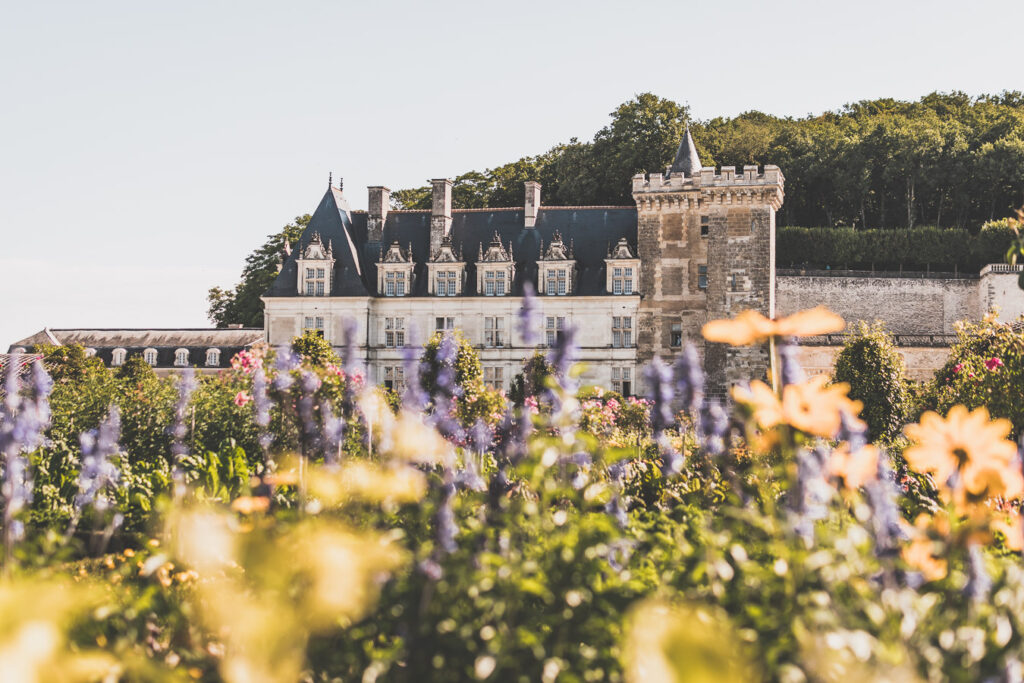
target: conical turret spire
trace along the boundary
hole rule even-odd
[[[680,173],[687,177],[691,177],[699,173],[702,167],[694,142],[687,125],[683,139],[681,142],[674,160],[670,169],[671,174]]]

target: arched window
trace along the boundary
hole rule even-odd
[[[189,353],[187,349],[180,349],[175,350],[175,359],[174,364],[178,367],[184,367],[188,366],[189,362]]]
[[[144,361],[151,366],[156,366],[158,358],[157,350],[152,348],[146,348],[143,354]]]
[[[12,353],[17,354],[22,354],[26,353],[26,348],[24,347],[16,347],[11,350]]]
[[[111,365],[116,367],[117,366],[121,366],[125,363],[126,351],[124,348],[117,348],[113,350],[112,355]]]
[[[220,365],[220,350],[215,348],[207,349],[206,356],[206,365],[208,366],[215,367]]]
[[[90,358],[95,356],[96,354],[96,349],[94,348],[89,347],[85,349],[85,355]]]

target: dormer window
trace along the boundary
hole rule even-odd
[[[189,350],[182,348],[175,350],[175,361],[174,363],[176,367],[187,367],[189,363]]]
[[[206,353],[206,365],[209,367],[216,367],[220,365],[220,349],[208,349]]]
[[[297,260],[298,272],[298,293],[307,296],[328,296],[331,290],[331,280],[334,262],[332,245],[329,241],[326,246],[318,233],[314,233],[309,243],[301,252]]]
[[[613,295],[630,295],[635,292],[637,278],[639,274],[640,262],[625,238],[621,238],[615,246],[609,250],[605,260],[607,275],[606,290]]]
[[[158,360],[158,354],[156,349],[150,348],[146,348],[143,353],[143,358],[145,362],[151,366],[156,367]]]
[[[538,263],[539,274],[538,283],[541,294],[562,296],[573,293],[576,282],[576,265],[572,243],[567,248],[559,232],[556,231],[546,251],[541,242],[541,253]]]
[[[465,264],[462,258],[461,251],[456,251],[449,234],[442,239],[440,247],[432,253],[427,265],[429,280],[429,293],[438,296],[455,296],[461,294]]]
[[[503,245],[496,231],[485,253],[481,244],[478,252],[477,263],[477,293],[486,296],[504,296],[510,291],[515,272],[514,258],[510,241],[507,247]]]
[[[115,367],[121,366],[125,363],[126,355],[126,350],[123,348],[117,348],[112,351],[111,365]]]
[[[387,252],[381,255],[377,263],[378,281],[378,293],[388,297],[405,297],[411,292],[414,265],[411,254],[411,243],[407,252],[403,250],[396,240],[389,248]]]

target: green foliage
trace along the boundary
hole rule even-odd
[[[492,425],[500,419],[505,400],[500,393],[489,389],[483,384],[483,373],[478,354],[471,344],[461,331],[457,330],[451,333],[457,346],[454,363],[449,366],[454,370],[455,383],[461,392],[456,401],[457,417],[464,426],[470,426],[480,419]],[[421,359],[421,386],[429,396],[436,395],[438,375],[443,365],[438,359],[438,348],[445,334],[441,332],[436,332],[426,344]]]
[[[956,338],[946,364],[937,371],[931,389],[924,398],[924,406],[944,414],[952,405],[963,404],[970,408],[986,406],[992,416],[1009,419],[1014,426],[1013,433],[1019,436],[1024,430],[1024,401],[1020,400],[1024,384],[1024,328],[1015,329],[1011,325],[996,321],[992,315],[977,323],[957,323]]]
[[[777,266],[782,267],[805,267],[822,269],[828,267],[833,269],[920,270],[977,272],[985,265],[1002,261],[1008,246],[1014,238],[1014,231],[1003,222],[987,223],[977,235],[955,228],[940,229],[930,226],[920,226],[907,230],[889,230],[875,229],[782,227],[777,230]]]
[[[861,401],[864,406],[861,416],[868,426],[870,434],[875,438],[892,438],[902,430],[909,413],[911,402],[905,364],[890,335],[886,332],[882,323],[869,326],[862,321],[854,329],[835,360],[833,381],[850,384],[849,397]]]
[[[311,217],[309,213],[295,218],[294,222],[285,226],[281,232],[269,236],[263,244],[247,256],[241,280],[233,289],[211,288],[208,294],[208,317],[213,324],[221,329],[231,324],[240,324],[247,327],[263,327],[263,305],[260,298],[273,282],[277,275],[283,248],[286,241],[296,243]]]
[[[662,172],[670,163],[689,120],[703,165],[779,164],[786,176],[786,201],[778,215],[779,225],[814,225],[892,228],[932,224],[940,227],[975,228],[987,220],[1009,215],[1022,204],[1020,189],[1024,181],[1024,112],[1019,91],[971,98],[960,92],[928,94],[915,102],[881,99],[848,104],[839,110],[800,118],[785,118],[754,111],[702,121],[690,121],[688,107],[644,92],[610,112],[611,121],[589,141],[571,140],[542,154],[481,172],[472,170],[457,177],[453,191],[454,206],[466,208],[521,205],[523,180],[538,180],[544,184],[545,203],[552,205],[632,205],[629,183],[634,172]],[[430,208],[430,189],[424,187],[397,191],[392,195],[399,208]],[[793,263],[817,260],[790,258]]]
[[[510,385],[509,398],[516,406],[522,406],[524,401],[528,397],[534,397],[541,393],[547,386],[548,378],[554,376],[554,367],[550,365],[542,352],[537,351],[524,362],[523,370],[514,377]]]
[[[323,336],[312,330],[306,330],[302,335],[293,339],[291,345],[292,350],[301,355],[304,359],[317,366],[324,366],[330,363],[336,363],[340,362],[331,345]]]

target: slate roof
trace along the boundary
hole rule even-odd
[[[525,228],[524,208],[509,208],[453,210],[450,234],[453,244],[467,262],[465,296],[476,296],[476,260],[481,244],[485,253],[496,231],[505,246],[511,242],[516,265],[516,274],[510,295],[521,295],[523,281],[530,280],[536,287],[537,265],[542,239],[546,248],[557,230],[567,244],[572,242],[575,253],[579,285],[574,295],[607,295],[604,258],[620,238],[625,238],[635,251],[637,240],[637,212],[635,207],[541,207],[538,211],[535,228]],[[268,297],[298,297],[296,260],[316,233],[332,244],[336,261],[331,296],[376,296],[376,262],[396,239],[404,251],[411,245],[415,268],[410,296],[427,296],[427,262],[429,255],[431,211],[388,211],[381,242],[368,242],[367,237],[367,213],[349,210],[340,190],[332,187],[324,196],[303,233],[286,259],[278,276],[264,295]]]
[[[681,173],[687,177],[691,177],[700,173],[702,166],[693,139],[687,125],[685,133],[678,149],[674,160],[670,168],[671,173]]]
[[[125,348],[128,356],[139,355],[144,349],[153,348],[157,351],[157,367],[174,367],[175,351],[181,347],[189,350],[189,365],[205,367],[206,351],[214,347],[221,351],[219,367],[225,367],[236,353],[264,339],[264,330],[260,328],[216,328],[156,329],[45,329],[11,344],[9,352],[19,347],[33,352],[38,345],[69,345],[78,344],[84,347],[95,349],[97,357],[110,367],[114,348]]]

